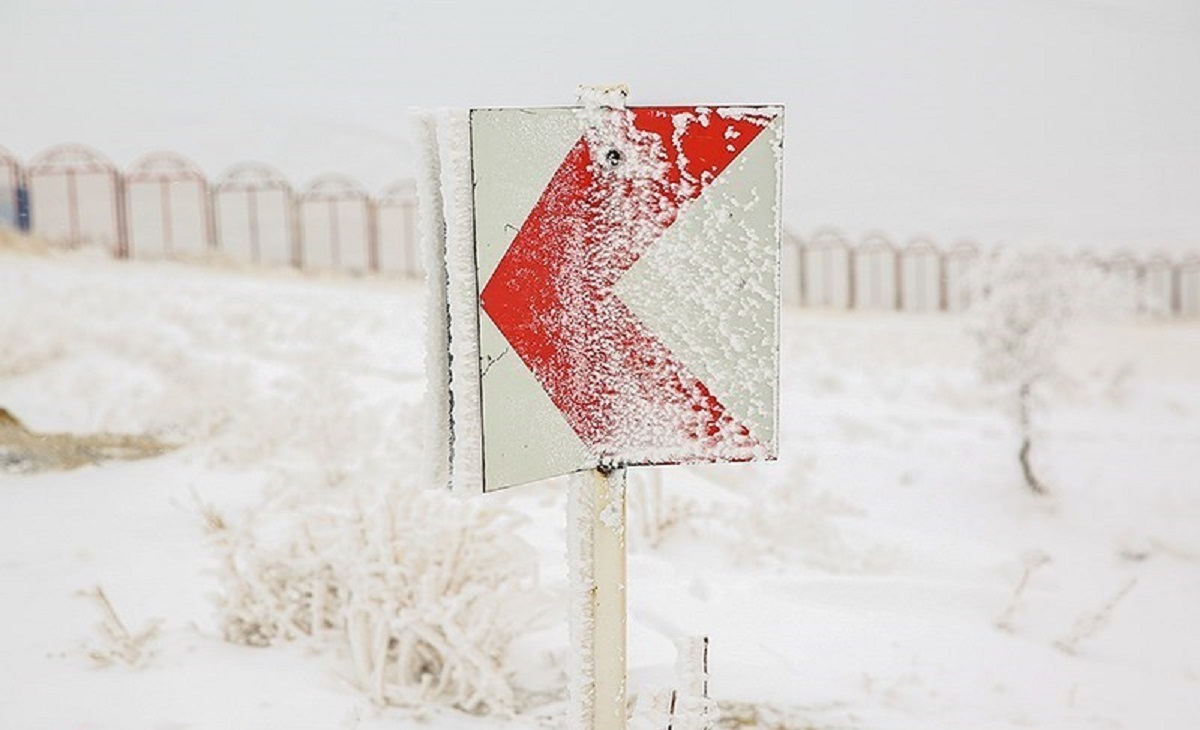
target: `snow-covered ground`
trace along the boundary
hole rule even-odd
[[[760,715],[763,728],[1107,728],[1191,730],[1200,722],[1200,325],[1184,322],[1124,322],[1078,328],[1065,350],[1065,372],[1039,412],[1035,458],[1053,495],[1038,499],[1022,487],[1011,426],[975,373],[971,342],[957,316],[788,312],[783,319],[782,459],[777,464],[635,471],[631,478],[631,691],[637,695],[670,685],[676,636],[711,636],[712,693],[732,715]],[[413,283],[156,263],[119,263],[91,254],[49,255],[0,251],[0,405],[40,432],[146,431],[183,446],[165,457],[58,472],[0,475],[0,727],[28,730],[260,730],[264,728],[549,727],[560,725],[566,628],[563,482],[557,481],[476,498],[526,517],[521,535],[537,549],[551,621],[517,640],[509,661],[539,695],[525,698],[532,710],[503,722],[431,707],[423,712],[375,707],[346,681],[344,663],[308,642],[256,649],[225,643],[218,627],[216,558],[195,507],[196,497],[233,516],[287,484],[332,491],[361,473],[417,474],[422,383],[420,288]],[[100,584],[131,631],[162,619],[154,654],[143,668],[98,667],[86,654],[102,643],[94,604],[77,593]]]

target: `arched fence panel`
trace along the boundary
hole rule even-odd
[[[125,189],[130,255],[134,257],[195,257],[211,249],[213,240],[209,193],[206,179],[196,166],[185,159],[171,153],[154,153],[134,164],[125,174]]]
[[[376,226],[378,245],[378,266],[380,271],[415,278],[423,276],[424,268],[420,259],[417,243],[416,224],[416,202],[415,189],[411,183],[404,182],[393,185],[385,190],[376,204]]]
[[[944,310],[946,297],[944,289],[945,279],[943,268],[944,261],[942,255],[935,245],[926,239],[916,239],[908,244],[901,253],[899,310],[916,312],[927,312]]]
[[[1144,288],[1144,268],[1136,258],[1127,252],[1120,252],[1112,258],[1102,263],[1102,269],[1111,279],[1116,286],[1116,294],[1119,299],[1115,303],[1120,310],[1131,313],[1142,312],[1146,310],[1146,304]]]
[[[302,257],[302,266],[312,269],[345,271],[363,273],[377,270],[377,254],[373,206],[366,192],[354,182],[339,176],[328,176],[314,181],[302,194],[298,202]]]
[[[780,281],[782,303],[791,306],[798,306],[802,305],[801,298],[800,274],[795,272],[800,272],[800,258],[804,250],[802,241],[794,234],[785,228],[781,233],[780,267],[783,274]]]
[[[880,234],[869,234],[851,254],[853,259],[852,299],[851,307],[856,309],[889,310],[896,308],[899,294],[899,250]]]
[[[1180,264],[1178,268],[1177,278],[1178,286],[1176,295],[1177,299],[1176,312],[1185,317],[1200,318],[1200,257],[1193,257]]]
[[[823,231],[816,234],[801,250],[799,259],[800,299],[802,306],[825,308],[849,308],[851,301],[851,277],[852,271],[851,244],[838,233],[831,231]]]
[[[250,163],[231,168],[214,186],[212,199],[218,247],[224,254],[235,260],[258,264],[299,266],[302,260],[297,245],[296,222],[291,188],[277,172],[263,165]]]
[[[1141,268],[1141,301],[1146,312],[1160,316],[1172,314],[1176,310],[1175,295],[1175,287],[1176,269],[1166,256],[1153,256]]]
[[[944,277],[943,283],[945,299],[944,303],[946,311],[959,312],[967,310],[979,296],[981,256],[979,248],[971,243],[964,242],[955,245],[945,254],[943,271]]]
[[[63,145],[49,150],[33,159],[25,172],[31,203],[31,226],[34,233],[49,241],[71,247],[86,245],[101,245],[120,257],[127,256],[121,178],[113,164],[98,153],[80,145]]]
[[[20,212],[22,208],[22,177],[20,165],[16,158],[4,149],[0,147],[0,228],[23,229]]]

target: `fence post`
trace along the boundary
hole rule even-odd
[[[1148,307],[1148,301],[1149,295],[1146,284],[1146,267],[1144,263],[1139,261],[1135,265],[1135,283],[1137,294],[1136,305],[1138,314],[1146,314]]]
[[[936,252],[938,267],[938,281],[939,311],[946,312],[949,310],[948,293],[948,277],[946,253],[939,250]]]
[[[116,242],[116,258],[121,259],[128,259],[130,255],[127,202],[124,176],[114,168],[111,174],[114,191],[114,211],[117,241]]]
[[[1169,271],[1170,293],[1170,310],[1171,314],[1177,317],[1182,316],[1182,265],[1176,264],[1172,264]]]
[[[220,227],[216,224],[220,219],[220,188],[216,185],[209,185],[208,189],[210,220],[211,249],[215,251],[222,251],[225,247],[223,237]]]
[[[366,201],[367,231],[368,257],[368,270],[372,273],[379,273],[379,245],[378,203],[374,198],[368,197]]]
[[[857,293],[857,287],[858,251],[857,247],[848,245],[846,250],[847,252],[847,310],[853,311],[856,307]]]
[[[332,198],[327,201],[327,214],[329,218],[331,256],[331,265],[334,270],[339,270],[341,266],[340,237],[340,224],[338,207],[335,199]]]
[[[33,223],[31,211],[31,202],[28,184],[23,170],[19,170],[17,174],[16,206],[17,226],[19,231],[25,234],[31,233]]]
[[[198,187],[199,208],[202,221],[202,241],[206,249],[214,252],[217,248],[215,225],[215,213],[213,209],[213,198],[211,194],[212,187],[206,175],[200,179]]]
[[[78,206],[78,198],[76,180],[76,175],[74,169],[70,169],[66,172],[67,184],[68,216],[69,222],[69,238],[72,247],[77,247],[80,243],[80,224]]]
[[[247,221],[250,247],[251,259],[254,264],[260,264],[260,233],[258,215],[257,190],[252,188],[247,191]]]
[[[904,260],[903,253],[903,249],[897,245],[894,254],[894,307],[895,311],[900,312],[904,310],[903,301],[903,264]]]
[[[303,268],[304,264],[305,232],[301,220],[301,202],[300,197],[292,193],[290,186],[284,190],[286,201],[284,208],[288,218],[286,228],[288,239],[290,266],[298,270]]]

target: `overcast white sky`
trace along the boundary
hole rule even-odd
[[[233,163],[254,158],[276,165],[298,184],[326,170],[348,173],[375,189],[410,174],[411,149],[404,110],[412,106],[537,105],[571,103],[579,82],[626,82],[636,103],[784,102],[788,107],[785,220],[798,231],[834,224],[856,234],[875,227],[901,237],[927,232],[941,240],[1050,238],[1069,244],[1200,250],[1200,3],[1192,0],[966,0],[782,2],[386,2],[262,2],[231,0],[201,2],[0,0],[1,144],[24,159],[57,142],[85,141],[125,166],[142,153],[165,148],[189,155],[214,176]]]

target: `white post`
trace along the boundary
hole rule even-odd
[[[596,470],[574,475],[569,486],[568,507],[568,547],[571,589],[571,672],[569,729],[574,730],[626,730],[626,622],[625,469],[619,468],[608,471]]]
[[[571,612],[570,617],[571,646],[569,730],[626,730],[626,555],[625,532],[626,510],[626,473],[624,468],[599,468],[571,476],[568,500],[568,554],[570,565]],[[602,107],[623,108],[629,89],[623,85],[602,86],[580,85],[579,104],[589,110]]]

